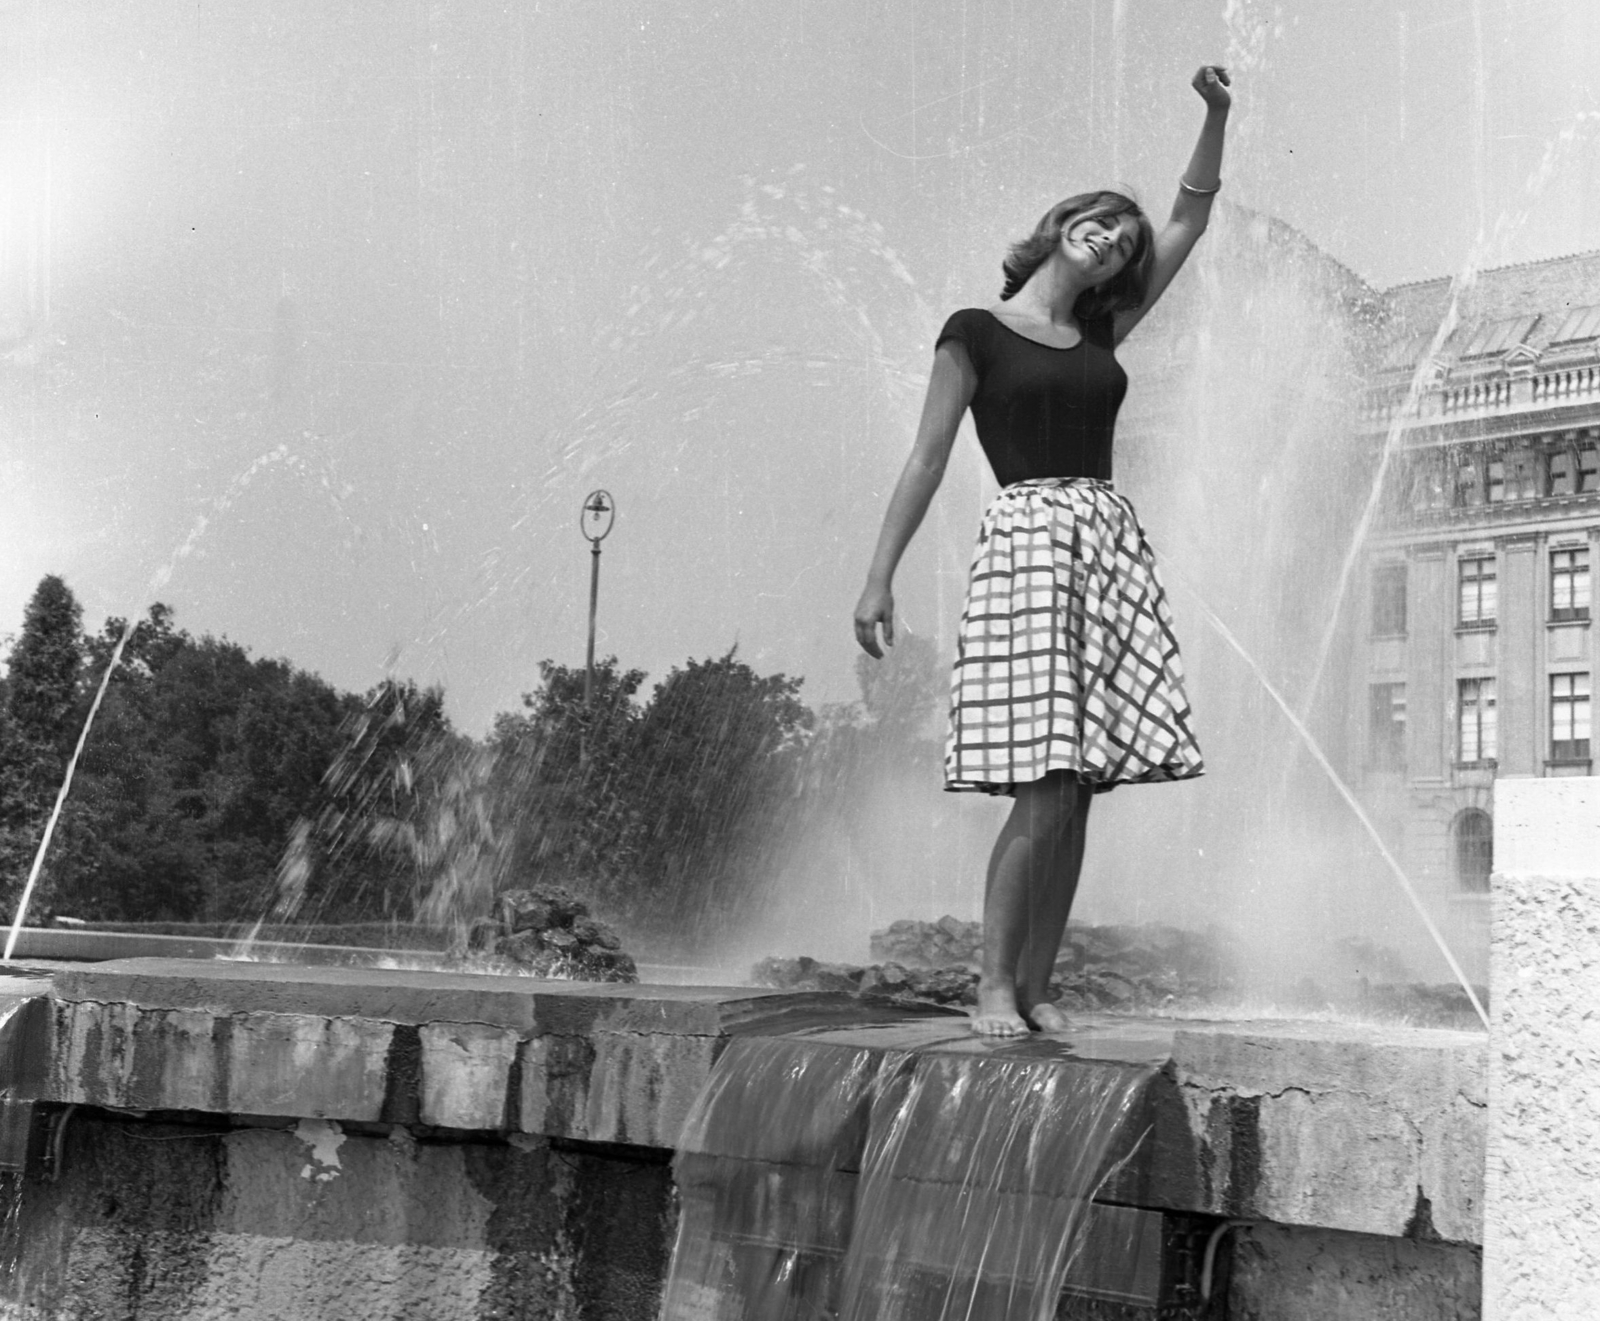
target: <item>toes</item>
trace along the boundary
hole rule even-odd
[[[1018,1037],[1027,1034],[1027,1026],[1020,1017],[1012,1015],[978,1015],[973,1018],[971,1025],[974,1034],[989,1037]]]
[[[1039,1029],[1048,1032],[1066,1030],[1070,1025],[1068,1018],[1057,1006],[1047,1001],[1033,1006],[1029,1016]]]

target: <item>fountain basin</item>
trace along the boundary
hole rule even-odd
[[[1065,1038],[982,1044],[952,1015],[867,1006],[843,996],[739,988],[632,986],[352,968],[135,959],[53,970],[28,1023],[33,1065],[14,1085],[53,1132],[23,1183],[23,1233],[13,1287],[49,1314],[133,1289],[146,1316],[206,1316],[243,1290],[262,1298],[260,1316],[653,1315],[673,1219],[669,1161],[692,1103],[724,1044],[735,1035],[802,1036],[829,1045],[1000,1058],[1041,1053],[1159,1065],[1136,1132],[1149,1131],[1101,1200],[1165,1215],[1244,1220],[1229,1288],[1235,1315],[1272,1315],[1271,1299],[1302,1286],[1308,1260],[1346,1282],[1314,1316],[1475,1316],[1485,1134],[1485,1041],[1478,1034],[1372,1025],[1090,1017]]]

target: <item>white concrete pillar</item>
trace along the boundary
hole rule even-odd
[[[1486,1175],[1483,1272],[1485,1321],[1524,1321],[1600,1317],[1600,777],[1499,780],[1495,784],[1490,980],[1492,1032],[1489,1059],[1490,1118]]]

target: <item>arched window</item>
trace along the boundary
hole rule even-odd
[[[1478,809],[1466,809],[1456,817],[1452,829],[1454,844],[1456,879],[1464,891],[1485,893],[1489,890],[1493,861],[1493,844],[1492,821],[1488,814]]]

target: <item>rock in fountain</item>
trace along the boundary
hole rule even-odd
[[[610,926],[592,916],[588,904],[562,888],[546,887],[506,891],[497,898],[495,916],[480,919],[470,928],[469,943],[472,949],[539,976],[603,982],[638,982],[635,960],[621,949],[621,940]]]

